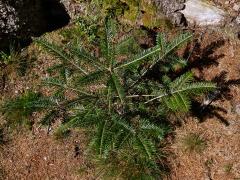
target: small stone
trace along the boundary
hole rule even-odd
[[[235,18],[236,23],[240,25],[240,14],[239,16],[237,16],[236,20]]]
[[[239,104],[235,106],[235,111],[239,116],[240,114],[240,104]]]
[[[230,4],[230,1],[225,1],[225,5],[226,5]]]
[[[240,4],[234,4],[233,9],[235,11],[239,11],[240,9]]]
[[[233,46],[230,46],[229,49],[230,57],[232,57],[232,59],[235,55]]]

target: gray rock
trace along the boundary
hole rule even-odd
[[[60,1],[64,6],[66,10],[71,18],[71,19],[75,19],[79,17],[79,16],[85,12],[86,8],[85,4],[83,3],[81,3],[81,4],[74,1],[68,0],[60,0]]]
[[[185,24],[185,19],[183,15],[180,11],[184,9],[185,7],[184,2],[186,1],[184,0],[154,0],[156,4],[160,11],[168,17],[174,25],[176,25],[180,26]]]
[[[189,23],[194,24],[201,26],[216,25],[220,25],[224,22],[226,13],[222,10],[213,5],[210,4],[205,1],[201,0],[188,0],[185,4],[185,9],[180,12],[182,12]]]
[[[31,41],[31,36],[38,36],[46,32],[51,31],[57,28],[59,28],[68,23],[69,17],[63,5],[59,1],[61,0],[0,0],[0,50],[7,48],[12,41],[19,42],[25,44]]]
[[[10,33],[16,31],[17,31],[18,27],[19,27],[18,25],[19,19],[18,19],[16,10],[12,7],[0,1],[0,15],[1,13],[0,20],[0,33]]]

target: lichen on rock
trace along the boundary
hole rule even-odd
[[[68,23],[69,17],[63,5],[57,0],[0,0],[0,50],[9,47],[10,43],[14,42],[22,44],[28,44],[31,40],[31,36],[39,36],[44,33],[59,28]]]
[[[18,26],[19,20],[17,16],[17,13],[14,7],[12,7],[9,5],[4,3],[0,0],[0,15],[1,13],[0,20],[0,34],[3,33],[8,33],[16,31],[18,29],[19,25]]]
[[[172,24],[170,22],[163,13],[161,13],[157,7],[155,2],[151,0],[120,0],[123,2],[127,4],[129,8],[127,8],[129,9],[124,11],[124,15],[123,16],[124,20],[132,24],[135,24],[142,25],[149,28],[162,27],[168,27]]]
[[[185,19],[183,15],[180,11],[184,9],[185,7],[184,2],[185,4],[185,0],[154,0],[160,12],[162,12],[165,16],[169,18],[174,25],[181,26],[185,25]]]

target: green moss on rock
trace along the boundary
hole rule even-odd
[[[120,0],[123,2],[127,4],[129,8],[129,9],[124,12],[124,18],[132,24],[140,24],[149,28],[153,28],[155,27],[159,28],[160,27],[169,27],[171,26],[169,21],[166,19],[164,15],[159,12],[155,4],[150,0],[139,0],[141,1],[135,0]]]

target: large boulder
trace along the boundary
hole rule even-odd
[[[12,7],[7,4],[6,4],[1,1],[0,2],[0,15],[1,13],[0,20],[0,27],[1,33],[11,33],[17,30],[18,28],[18,24],[19,20],[17,16],[17,14],[15,8]]]
[[[225,11],[218,8],[214,5],[202,0],[188,0],[185,4],[185,9],[182,11],[181,11],[184,15],[188,22],[188,23],[197,25],[201,26],[205,26],[209,25],[214,26],[219,25],[223,25],[225,20],[226,14],[226,12],[223,12]]]
[[[5,3],[4,3],[0,0],[0,48],[8,44],[9,38],[9,34],[12,34],[12,36],[16,36],[16,33],[19,28],[19,18],[18,18],[16,10],[11,6]]]
[[[8,47],[10,43],[18,42],[21,43],[28,43],[31,39],[32,36],[40,36],[42,33],[56,29],[61,27],[69,22],[69,16],[66,11],[64,6],[57,0],[0,0],[0,44],[0,50]]]

